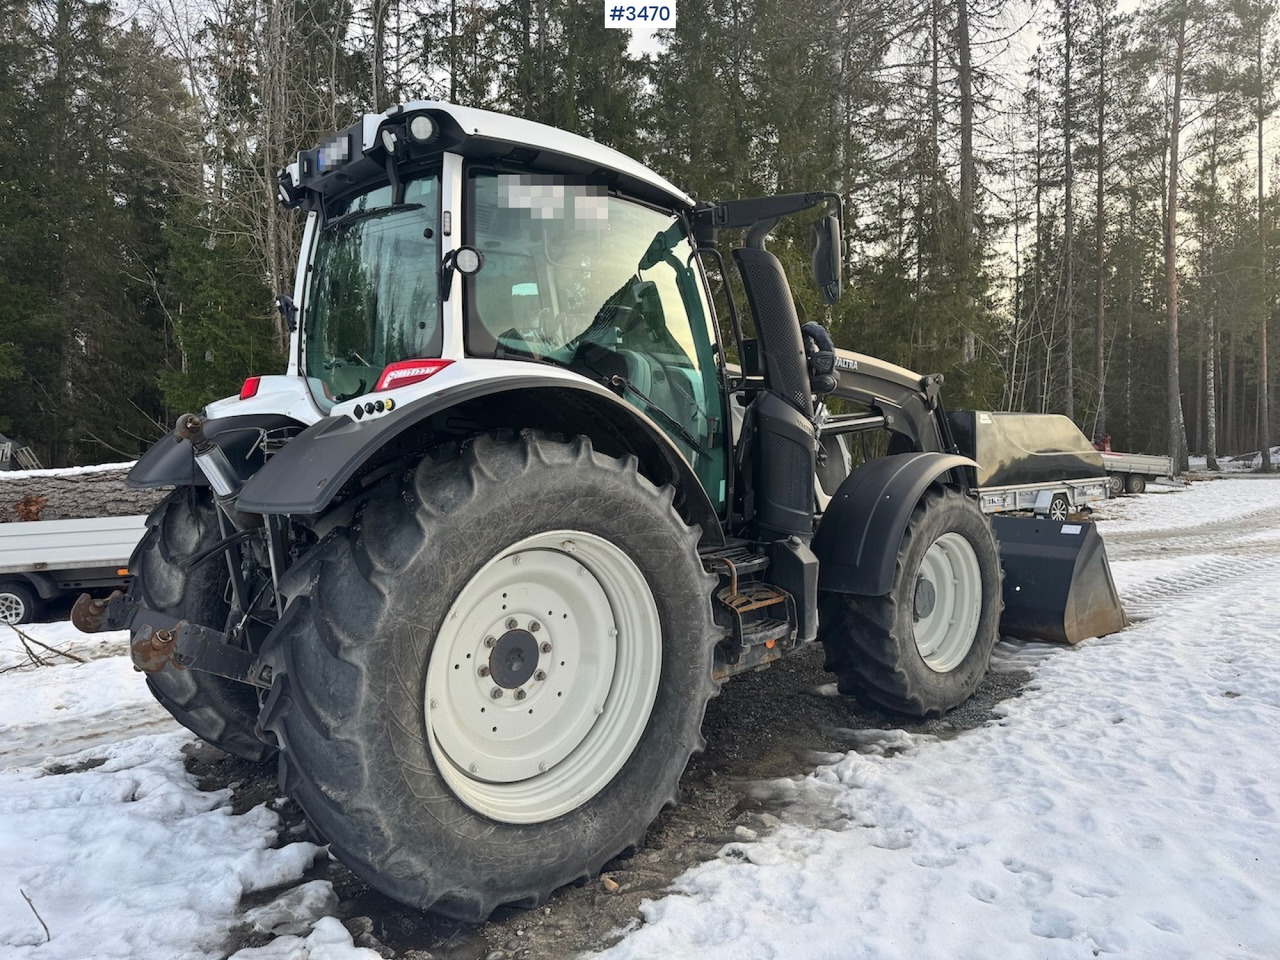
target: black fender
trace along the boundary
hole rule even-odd
[[[929,452],[886,456],[863,464],[847,477],[831,500],[818,526],[811,548],[820,560],[819,590],[868,596],[886,595],[893,587],[897,551],[913,511],[926,489],[948,471],[977,467],[976,461],[962,456]]]
[[[260,413],[225,417],[206,421],[203,434],[226,453],[229,462],[240,470],[242,480],[248,477],[263,466],[264,454],[257,446],[262,430],[275,430],[292,427],[300,431],[305,426],[293,418],[278,414],[264,414]],[[194,460],[194,450],[190,443],[182,442],[172,429],[141,456],[126,477],[127,485],[137,488],[147,488],[184,485],[207,486],[208,481]]]
[[[691,466],[655,422],[605,388],[586,380],[578,382],[559,377],[533,375],[526,377],[460,383],[395,408],[389,413],[357,421],[345,416],[327,418],[305,430],[276,453],[242,488],[236,504],[241,512],[315,517],[332,504],[345,500],[384,475],[379,469],[419,455],[440,442],[493,429],[541,429],[563,435],[586,435],[598,451],[614,456],[635,455],[641,473],[659,485],[671,484],[676,490],[675,505],[687,522],[703,527],[703,544],[721,545],[725,540],[717,513]]]

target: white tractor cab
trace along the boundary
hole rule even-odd
[[[134,467],[131,483],[177,488],[149,519],[128,593],[76,605],[77,625],[132,629],[134,660],[161,703],[199,736],[243,758],[279,756],[281,781],[337,856],[378,889],[406,903],[474,921],[503,904],[533,905],[642,841],[648,824],[673,801],[717,682],[820,639],[843,692],[909,715],[939,715],[967,699],[985,675],[1001,615],[1001,566],[992,527],[971,496],[973,460],[957,455],[939,395],[942,380],[836,348],[821,325],[800,323],[784,271],[764,242],[780,218],[814,210],[814,276],[829,303],[840,294],[840,200],[823,192],[700,204],[641,164],[588,140],[528,121],[441,103],[417,102],[364,118],[300,156],[280,177],[281,201],[308,216],[295,289],[278,304],[294,331],[287,374],[249,378],[240,394],[187,416]],[[1029,630],[1074,628],[1080,543],[1046,522],[1030,538]],[[716,242],[724,231],[746,231],[734,251],[756,332],[748,339],[730,298],[728,324],[742,367],[727,365],[704,263],[724,274]],[[1108,579],[1090,595],[1118,608]]]

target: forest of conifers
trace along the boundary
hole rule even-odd
[[[1116,449],[1223,457],[1264,448],[1278,433],[1268,399],[1268,336],[1274,364],[1280,220],[1280,137],[1274,137],[1280,64],[1273,0],[680,0],[677,29],[629,46],[628,32],[605,28],[600,0],[136,0],[117,5],[86,0],[0,0],[0,431],[32,447],[46,467],[135,457],[183,411],[236,391],[246,374],[282,372],[286,336],[271,297],[290,289],[301,224],[274,203],[276,169],[361,113],[409,99],[439,99],[499,110],[570,129],[636,156],[703,200],[830,188],[846,198],[845,297],[828,313],[807,274],[807,225],[784,226],[770,245],[789,266],[803,315],[829,323],[838,344],[946,377],[949,405],[1067,413],[1090,435],[1110,434]]]

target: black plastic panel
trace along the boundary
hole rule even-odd
[[[294,419],[278,414],[253,414],[208,420],[205,424],[204,435],[218,445],[227,455],[228,460],[240,470],[242,479],[249,477],[262,467],[264,460],[261,450],[255,450],[262,430],[275,430],[292,427],[302,430],[304,425]],[[190,443],[176,441],[172,430],[145,452],[130,471],[126,479],[128,485],[137,488],[147,488],[184,485],[207,486],[207,479],[194,461],[194,452]]]
[[[779,260],[764,249],[740,248],[732,251],[742,277],[760,343],[768,388],[809,418],[813,417],[813,405],[800,323],[786,275]]]
[[[246,483],[236,503],[241,512],[317,516],[333,502],[359,491],[362,477],[399,459],[416,457],[433,445],[453,437],[487,429],[532,427],[570,436],[589,435],[598,450],[613,456],[636,455],[643,473],[656,483],[673,485],[677,492],[676,505],[686,519],[704,529],[704,544],[723,543],[723,531],[713,506],[690,465],[654,422],[604,388],[590,383],[536,375],[527,377],[462,383],[398,407],[387,415],[358,422],[344,416],[319,421],[289,443]]]
[[[929,485],[948,471],[974,467],[973,461],[965,457],[935,453],[910,453],[884,457],[860,466],[846,479],[828,506],[812,543],[821,564],[819,585],[822,590],[866,596],[881,596],[892,590],[897,551],[914,508]]]

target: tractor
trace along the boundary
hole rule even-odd
[[[765,246],[779,220],[812,211],[812,269],[823,298],[833,304],[841,289],[843,211],[830,191],[703,203],[641,164],[590,140],[524,119],[421,100],[362,117],[280,171],[280,202],[306,215],[294,291],[276,302],[292,333],[287,372],[248,378],[239,393],[186,416],[131,469],[131,485],[170,488],[130,562],[130,590],[75,606],[78,627],[130,629],[132,657],[158,701],[200,738],[244,759],[278,761],[280,782],[336,856],[373,887],[407,905],[475,921],[502,905],[532,906],[642,843],[649,824],[678,798],[680,776],[702,740],[704,707],[723,681],[818,641],[842,693],[909,716],[939,716],[966,700],[985,676],[1001,622],[1002,574],[998,543],[973,494],[975,461],[958,454],[941,396],[942,379],[837,347],[821,324],[800,321],[783,265]],[[743,237],[732,253],[750,317],[735,304],[718,238]]]

